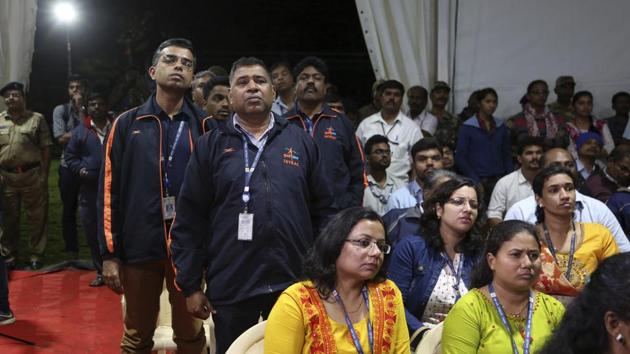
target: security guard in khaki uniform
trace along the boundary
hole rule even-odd
[[[42,264],[40,260],[45,248],[47,237],[47,224],[48,198],[47,183],[50,161],[50,149],[52,142],[49,129],[43,116],[39,113],[26,110],[23,84],[16,82],[12,82],[0,89],[0,93],[4,98],[7,110],[0,114],[0,183],[2,187],[2,207],[4,227],[4,231],[0,236],[0,248],[2,253],[6,258],[9,267],[15,266],[16,257],[20,231],[20,207],[23,203],[30,228],[30,247],[31,251],[30,268],[34,270],[41,268]]]

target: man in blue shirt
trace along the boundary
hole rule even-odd
[[[409,182],[406,186],[399,189],[391,195],[387,203],[386,212],[396,209],[406,209],[417,205],[421,206],[423,201],[422,184],[426,174],[429,171],[442,168],[442,149],[436,139],[432,138],[424,138],[415,143],[412,147],[411,152],[413,165],[414,179]]]

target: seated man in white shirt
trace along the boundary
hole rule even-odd
[[[372,209],[382,216],[384,215],[387,203],[391,194],[403,186],[399,182],[387,174],[386,170],[389,166],[391,161],[391,152],[387,138],[381,135],[374,135],[367,140],[364,149],[368,170],[368,186],[364,189],[363,206]]]
[[[630,243],[614,214],[607,208],[605,204],[593,198],[583,195],[576,190],[576,201],[575,220],[581,222],[589,222],[602,224],[610,230],[621,252],[630,252]],[[537,219],[535,214],[537,206],[534,195],[514,204],[506,213],[504,220],[522,220],[535,224]],[[547,151],[543,156],[541,162],[542,168],[555,164],[561,165],[571,169],[577,176],[577,172],[573,158],[567,150],[560,148],[554,148]]]
[[[506,211],[517,202],[526,198],[534,195],[532,188],[532,181],[540,169],[540,160],[542,156],[544,147],[544,141],[538,137],[527,136],[517,142],[517,158],[521,168],[503,177],[498,181],[493,189],[487,212],[488,221],[492,227],[501,222]]]
[[[428,91],[423,86],[412,86],[407,91],[407,101],[409,109],[409,117],[419,126],[424,136],[430,136],[434,135],[438,124],[437,118],[426,110],[426,108],[428,101]]]
[[[413,167],[415,179],[411,181],[405,186],[395,191],[390,197],[387,204],[386,212],[395,209],[406,209],[417,205],[421,205],[423,201],[423,190],[422,186],[426,173],[429,171],[442,168],[442,149],[436,139],[432,138],[424,138],[413,145],[411,152],[413,159]]]
[[[411,147],[419,140],[423,137],[421,132],[417,125],[409,118],[400,111],[404,90],[404,86],[399,82],[395,80],[388,80],[378,86],[378,97],[381,108],[379,112],[372,115],[363,120],[359,125],[357,129],[356,134],[360,140],[363,146],[370,137],[377,134],[382,135],[388,138],[390,147],[392,151],[391,163],[386,173],[403,184],[409,180],[407,174],[410,169],[410,155]]]

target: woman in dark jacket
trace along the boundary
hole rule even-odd
[[[442,321],[452,306],[470,287],[470,276],[474,264],[478,261],[481,244],[481,229],[485,211],[481,202],[482,193],[472,180],[457,178],[441,184],[424,204],[424,213],[421,218],[421,230],[422,236],[414,235],[404,238],[397,246],[392,256],[388,271],[388,277],[395,282],[401,291],[405,307],[406,318],[410,333],[412,348],[417,345],[425,331]]]
[[[509,130],[502,120],[497,120],[493,116],[498,103],[498,97],[496,91],[491,88],[486,88],[479,91],[476,96],[478,104],[478,109],[475,115],[464,122],[460,127],[455,158],[456,164],[460,172],[464,175],[483,185],[486,198],[485,205],[489,200],[492,190],[498,179],[513,171]]]

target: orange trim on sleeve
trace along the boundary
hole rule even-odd
[[[113,123],[110,133],[108,137],[105,149],[104,174],[104,209],[103,207],[104,215],[104,233],[108,251],[114,254],[114,246],[112,230],[112,216],[111,199],[112,177],[112,169],[110,156],[111,152],[111,149],[115,134],[118,121],[117,118]]]
[[[368,184],[368,180],[365,165],[366,165],[366,161],[362,146],[356,134],[354,135],[357,145],[358,149],[360,153],[363,164],[363,170],[362,175],[363,173],[363,180],[364,188],[367,188],[369,183]]]
[[[178,285],[176,280],[177,278],[178,270],[174,262],[171,254],[172,234],[172,229],[176,221],[176,215],[175,215],[171,224],[171,226],[168,232],[167,239],[167,256],[170,264],[172,268],[174,274],[174,278],[173,283],[175,287],[178,291],[182,292],[182,290]]]

